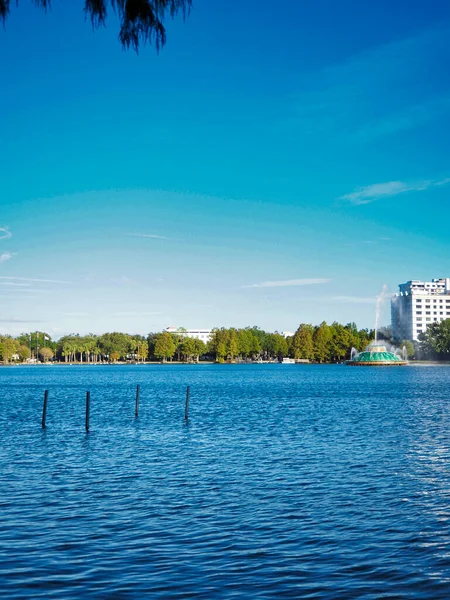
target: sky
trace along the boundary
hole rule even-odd
[[[55,338],[70,332],[97,333],[114,330],[145,334],[171,325],[192,328],[258,325],[267,330],[294,331],[301,322],[356,322],[359,327],[374,327],[375,299],[385,284],[392,294],[406,280],[450,276],[450,143],[450,6],[446,0],[360,2],[356,0],[278,0],[275,11],[273,2],[257,0],[195,0],[190,17],[167,22],[167,44],[159,54],[150,45],[136,52],[121,50],[117,22],[112,14],[107,27],[94,31],[83,15],[82,2],[54,2],[47,14],[23,0],[13,5],[0,41],[0,334],[43,329]],[[389,301],[384,304],[381,324],[390,324]]]

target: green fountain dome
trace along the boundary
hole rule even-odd
[[[347,365],[358,366],[401,366],[406,364],[406,361],[393,352],[388,351],[385,346],[377,342],[373,342],[367,346],[364,351],[356,354],[351,360],[347,361]]]

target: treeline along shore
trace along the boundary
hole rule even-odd
[[[188,336],[186,330],[180,328],[175,332],[151,333],[147,335],[134,335],[118,332],[85,335],[73,334],[64,336],[54,341],[49,334],[39,331],[24,333],[16,337],[0,334],[0,357],[3,364],[39,362],[94,364],[128,362],[188,362],[211,361],[222,363],[242,361],[280,361],[286,357],[319,363],[340,362],[350,357],[351,348],[361,351],[376,337],[373,329],[358,329],[355,323],[340,324],[335,322],[330,325],[323,321],[320,325],[300,324],[294,335],[286,337],[278,332],[267,332],[255,326],[242,328],[217,328],[212,330],[210,341],[206,344],[200,340]],[[437,323],[433,323],[421,337],[420,343],[414,344],[408,340],[392,341],[390,328],[381,328],[378,332],[378,339],[401,347],[406,346],[409,358],[416,356],[423,359],[446,360],[450,359],[450,319]]]

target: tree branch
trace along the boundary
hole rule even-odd
[[[89,17],[94,28],[106,25],[109,5],[115,11],[119,18],[120,24],[119,39],[123,47],[127,49],[131,46],[137,53],[140,44],[154,43],[158,52],[166,42],[166,31],[164,25],[164,21],[167,16],[175,18],[180,12],[185,19],[192,7],[192,0],[85,0],[84,9],[85,16]],[[10,0],[0,0],[0,20],[4,25],[10,12]],[[52,6],[50,0],[33,0],[37,6],[46,10]]]

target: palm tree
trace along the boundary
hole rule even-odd
[[[73,339],[69,339],[64,342],[62,348],[62,354],[65,358],[65,362],[73,362],[75,361],[75,357],[76,345],[74,340]]]
[[[68,362],[69,358],[69,352],[70,352],[69,348],[69,344],[66,342],[65,342],[62,347],[62,356],[64,356],[65,360],[65,362]]]
[[[166,42],[166,31],[164,25],[164,21],[167,16],[174,18],[180,11],[184,19],[189,12],[192,5],[192,0],[85,0],[84,11],[90,18],[94,29],[107,24],[108,9],[112,9],[119,17],[120,25],[119,39],[123,47],[127,49],[131,46],[137,52],[140,44],[154,43],[158,52]],[[0,20],[4,23],[10,11],[11,0],[0,0]],[[33,0],[36,5],[46,9],[50,6],[50,0]]]
[[[93,360],[96,364],[98,362],[100,357],[101,357],[101,351],[99,347],[95,344],[93,348],[92,347]]]
[[[90,333],[89,335],[84,338],[83,337],[84,343],[84,349],[86,357],[86,361],[87,363],[91,362],[92,358],[93,349],[94,349],[96,341],[94,336]]]

